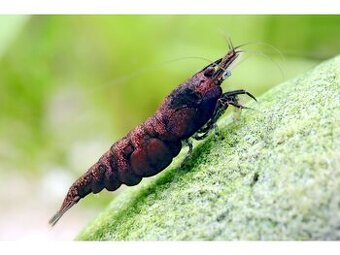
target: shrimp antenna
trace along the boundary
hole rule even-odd
[[[271,57],[261,51],[247,50],[242,50],[244,51],[239,51],[241,52],[251,54],[259,55],[265,58],[273,63],[279,70],[282,77],[283,80],[285,76],[284,73],[282,66],[278,63],[274,61]],[[249,55],[244,58],[233,67],[235,67],[239,65],[244,62],[248,57],[249,59]]]
[[[226,38],[228,45],[229,50],[234,50],[235,49],[233,45],[232,41],[230,37],[229,37],[227,38]]]
[[[219,30],[220,32],[223,36],[228,45],[229,50],[233,50],[235,49],[232,42],[230,34],[225,32],[224,30],[220,28]]]
[[[268,43],[260,41],[254,41],[241,44],[235,47],[233,45],[230,34],[221,28],[219,28],[220,33],[222,34],[224,38],[228,45],[229,50],[235,50],[244,46],[252,45],[262,45],[267,47],[271,49],[279,55],[282,61],[285,61],[285,59],[281,51],[272,45]]]
[[[226,71],[225,68],[224,68],[220,65],[218,63],[221,59],[216,60],[218,61],[212,61],[211,59],[203,57],[194,56],[191,56],[187,57],[183,57],[175,59],[173,59],[162,63],[168,63],[175,62],[188,59],[200,59],[205,61],[209,63],[209,65],[207,66],[214,65],[212,66],[216,66],[218,67],[224,71]],[[207,67],[206,65],[205,69]]]
[[[285,60],[284,56],[281,51],[272,45],[268,43],[259,41],[255,41],[253,42],[249,42],[236,46],[235,49],[239,49],[238,48],[250,45],[263,45],[267,47],[268,48],[269,48],[279,55],[282,61],[286,61]]]

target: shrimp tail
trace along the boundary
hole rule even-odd
[[[73,183],[69,189],[67,194],[60,208],[57,212],[49,221],[49,226],[54,226],[63,215],[66,212],[73,206],[82,198],[86,197],[90,193],[97,193],[103,189],[104,187],[103,177],[104,173],[100,164],[97,163],[91,167],[88,171]]]
[[[52,227],[56,224],[66,211],[67,211],[80,200],[80,197],[78,196],[76,197],[74,197],[73,200],[69,201],[68,202],[67,197],[64,201],[61,207],[57,213],[49,220],[49,225]]]

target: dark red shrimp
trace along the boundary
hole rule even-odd
[[[193,138],[198,140],[204,138],[215,125],[216,121],[230,105],[240,108],[244,107],[237,102],[237,95],[246,94],[256,100],[250,93],[244,90],[239,90],[223,93],[220,85],[230,74],[230,66],[239,55],[241,51],[230,43],[228,52],[224,57],[205,67],[184,83],[180,85],[167,96],[155,113],[142,124],[133,129],[124,137],[115,143],[89,170],[73,183],[68,192],[59,211],[53,216],[49,222],[53,227],[63,214],[81,199],[91,193],[97,193],[105,188],[110,191],[116,190],[123,184],[130,186],[136,185],[145,177],[153,176],[166,168],[179,153],[182,147],[182,142],[186,142],[189,146],[189,152],[192,146],[188,139]]]

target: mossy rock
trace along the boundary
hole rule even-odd
[[[191,159],[185,161],[185,165],[181,166],[185,153],[180,156],[170,167],[150,180],[146,180],[137,186],[125,189],[102,214],[89,225],[76,239],[81,240],[245,240],[312,240],[340,239],[340,56],[320,65],[304,75],[279,85],[259,98],[259,103],[248,104],[256,110],[244,110],[238,119],[228,117],[219,121],[219,137],[212,135],[206,140],[196,145]]]

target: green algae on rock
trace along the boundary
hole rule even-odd
[[[216,140],[213,134],[206,140],[196,145],[192,157],[181,166],[181,162],[184,158],[184,153],[166,170],[151,179],[145,181],[140,185],[124,190],[103,213],[98,216],[76,239],[81,240],[315,240],[331,240],[340,239],[340,56],[320,65],[304,75],[279,85],[259,98],[259,103],[249,104],[254,110],[244,110],[239,120],[232,120],[228,117],[219,121],[219,136]]]

